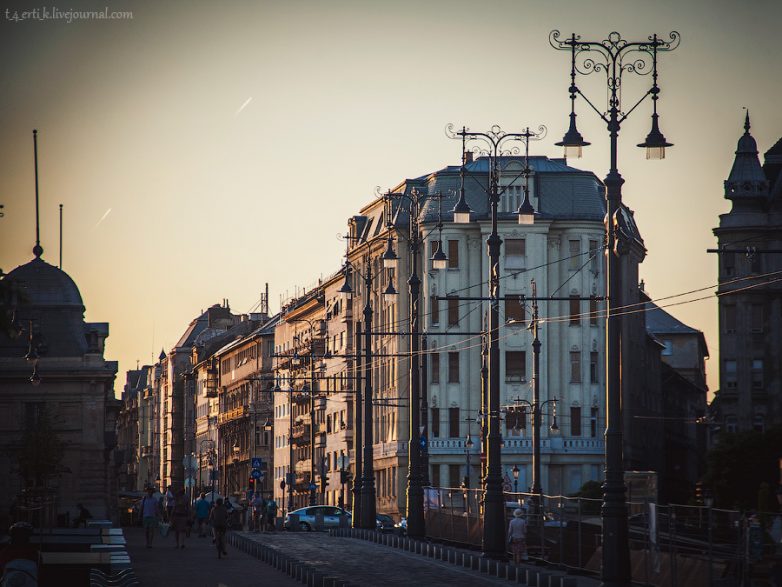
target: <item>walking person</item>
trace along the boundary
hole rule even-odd
[[[205,528],[208,520],[211,504],[206,498],[205,493],[201,493],[199,499],[196,500],[195,505],[195,516],[198,533],[198,537],[205,537]]]
[[[268,526],[270,531],[274,531],[276,524],[276,519],[278,508],[276,501],[271,497],[266,505],[266,519],[265,521]]]
[[[265,522],[266,512],[266,502],[260,493],[261,492],[255,492],[251,505],[252,516],[251,521],[251,531],[257,533],[261,530]]]
[[[147,494],[142,500],[141,508],[142,516],[142,522],[145,532],[146,548],[152,548],[152,544],[155,533],[159,526],[163,513],[161,501],[154,497],[154,488],[150,486],[147,489]]]
[[[171,511],[172,526],[174,530],[176,543],[174,548],[185,548],[185,534],[188,528],[188,524],[190,517],[190,506],[186,497],[184,489],[180,489],[177,494]]]
[[[228,554],[225,548],[225,535],[227,530],[228,520],[228,512],[223,502],[223,498],[218,498],[209,515],[209,522],[213,529],[215,536],[215,543],[217,547],[218,555],[218,559]]]
[[[174,506],[175,500],[175,495],[171,486],[168,486],[165,495],[166,521],[170,523],[172,522],[172,511]]]
[[[514,511],[513,516],[509,524],[508,533],[508,541],[512,551],[515,564],[519,564],[523,560],[528,560],[526,540],[527,527],[527,523],[524,517],[524,511],[519,508]]]

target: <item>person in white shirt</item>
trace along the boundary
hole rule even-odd
[[[514,563],[518,564],[523,560],[528,560],[526,541],[527,523],[525,519],[523,510],[519,508],[514,511],[513,517],[509,523],[508,534],[508,539],[514,559]]]

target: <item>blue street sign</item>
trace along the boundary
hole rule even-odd
[[[422,435],[420,438],[419,442],[421,449],[426,450],[427,446],[427,440],[426,436]]]
[[[316,486],[314,483],[310,483],[309,488],[310,491],[315,491],[317,487]]]
[[[262,476],[261,471],[257,469],[253,469],[251,472],[251,477],[256,480],[261,478]]]
[[[251,461],[251,465],[253,469],[261,469],[262,467],[262,458],[258,457],[254,457]]]

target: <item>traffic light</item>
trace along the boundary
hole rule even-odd
[[[254,490],[255,484],[255,480],[253,477],[249,477],[248,482],[248,486],[250,490]]]
[[[351,472],[346,470],[340,470],[340,484],[344,485],[347,484],[351,483],[353,476]]]
[[[704,501],[703,499],[704,495],[703,485],[700,481],[695,483],[695,500],[698,505],[703,505]]]
[[[321,482],[321,493],[325,493],[329,479],[328,476],[322,475],[321,476],[320,480]]]

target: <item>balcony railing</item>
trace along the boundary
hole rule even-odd
[[[218,414],[218,422],[220,425],[249,415],[249,406],[240,406],[229,411]]]

